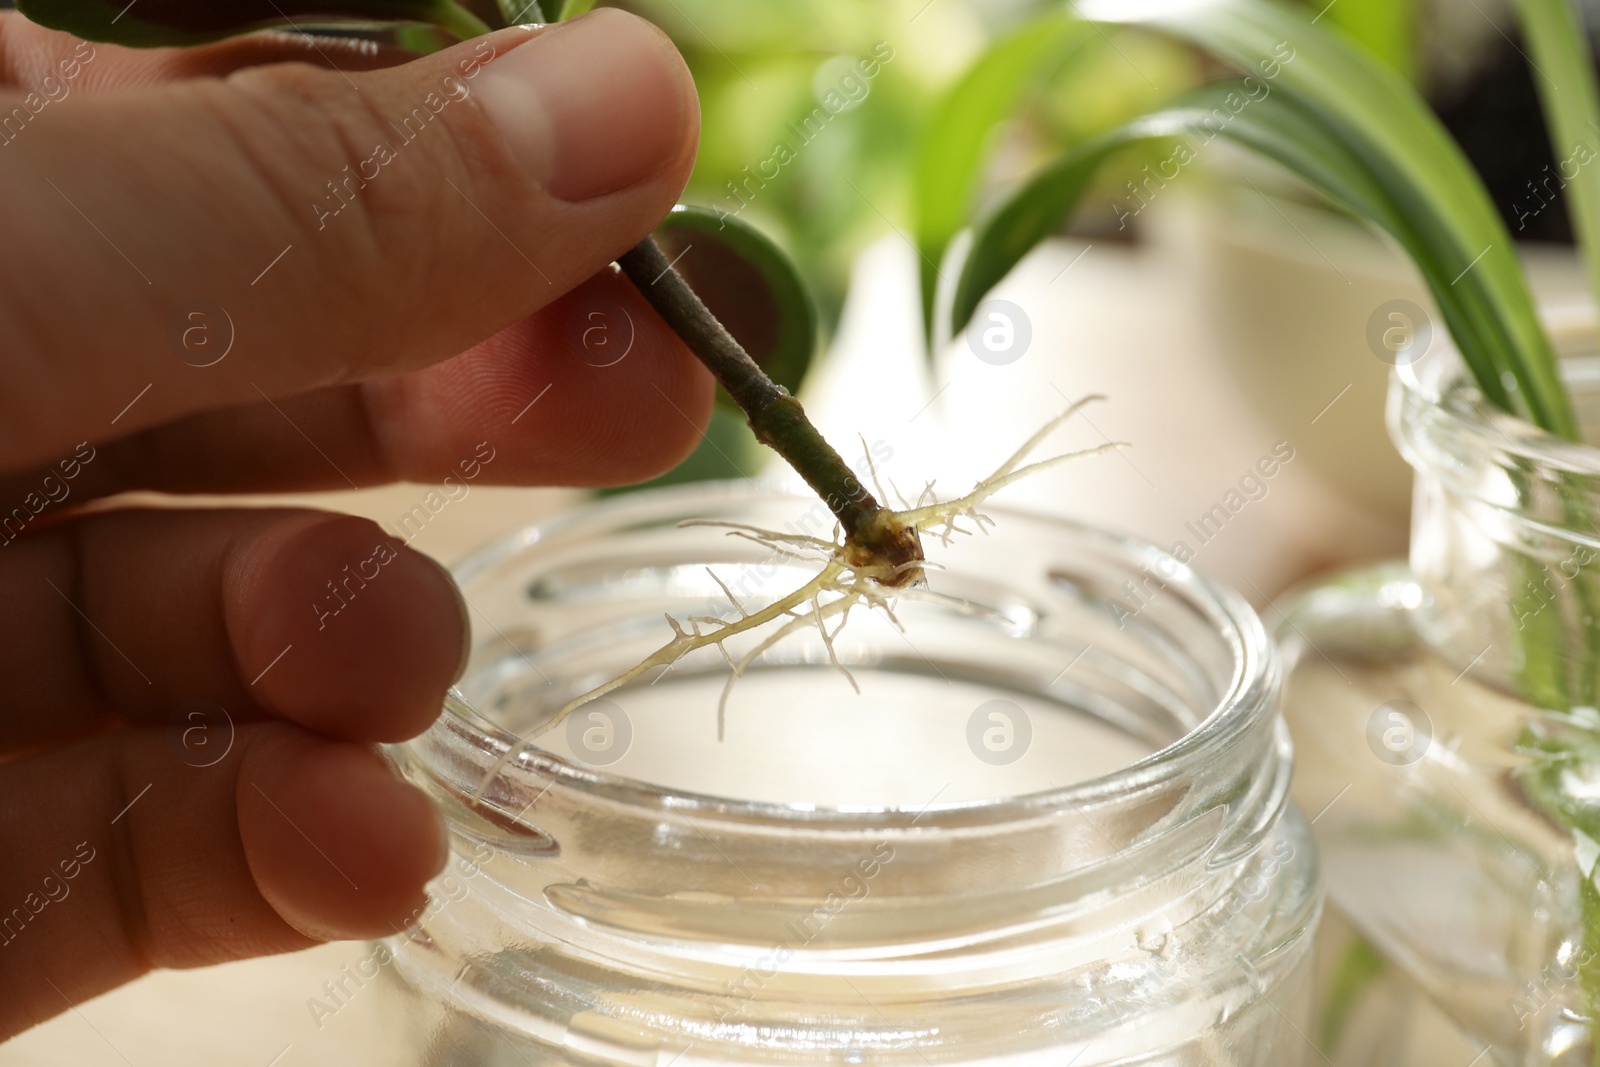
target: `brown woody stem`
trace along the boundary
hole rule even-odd
[[[892,520],[893,513],[881,505],[807,417],[799,401],[770,379],[708,309],[673,266],[653,238],[647,237],[617,260],[620,267],[647,300],[743,410],[757,439],[780,454],[821,498],[840,522],[849,542],[911,581],[917,568],[907,566],[923,559],[915,532]]]

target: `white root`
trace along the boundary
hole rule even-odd
[[[718,714],[718,740],[724,739],[726,705],[734,684],[757,659],[789,635],[813,624],[813,618],[820,627],[824,618],[844,611],[852,601],[852,585],[836,590],[842,594],[841,598],[818,608],[813,612],[797,613],[789,611],[790,620],[765,638],[747,653],[735,664],[719,699]],[[820,595],[820,591],[812,597],[814,603]],[[845,671],[846,675],[855,686],[854,679]]]
[[[846,543],[836,527],[834,540],[772,531],[740,523],[712,520],[690,520],[680,525],[724,527],[729,535],[752,541],[790,560],[824,564],[819,573],[796,589],[755,612],[747,611],[720,576],[706,569],[740,617],[732,622],[712,616],[690,616],[688,630],[669,614],[665,616],[674,633],[673,639],[624,673],[570,700],[500,757],[481,780],[479,792],[512,760],[532,746],[537,737],[563,723],[577,708],[633,682],[652,669],[663,668],[662,676],[686,654],[715,645],[731,669],[718,703],[718,738],[724,737],[727,702],[735,683],[761,656],[790,635],[814,625],[833,665],[859,694],[860,685],[839,658],[835,642],[855,604],[878,610],[903,633],[904,628],[894,611],[895,588],[872,575],[859,573],[847,563]],[[1089,403],[1104,399],[1096,394],[1077,401],[1035,433],[998,468],[963,496],[937,503],[930,480],[918,497],[917,506],[891,513],[893,519],[921,533],[932,533],[948,546],[955,534],[971,535],[956,522],[967,517],[980,532],[994,522],[977,510],[982,502],[1017,481],[1066,462],[1126,447],[1124,443],[1112,442],[1024,465],[1023,461],[1054,430]],[[726,648],[726,640],[783,618],[787,620],[736,660]],[[937,565],[917,559],[892,570],[888,576],[898,578],[907,570]],[[881,499],[886,498],[868,450],[869,473]],[[831,634],[825,623],[836,616],[841,620]]]
[[[872,457],[870,448],[867,443],[864,435],[858,434],[870,477],[879,500],[887,500],[888,498],[879,479],[875,464]]]
[[[712,645],[718,645],[735,634],[757,627],[789,613],[791,609],[829,586],[845,568],[839,563],[830,561],[818,575],[801,587],[757,612],[743,616],[738,622],[725,624],[707,633],[687,632],[669,613],[665,616],[674,633],[673,639],[654,653],[625,672],[566,703],[556,713],[501,756],[484,776],[480,790],[499,773],[510,760],[531,746],[537,737],[561,724],[577,708],[628,684],[654,667],[669,667],[688,653]]]
[[[741,618],[747,617],[749,613],[746,611],[727,585],[708,566],[706,570],[728,598],[730,602],[739,613]]]

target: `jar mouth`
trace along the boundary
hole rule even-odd
[[[1454,458],[1456,465],[1480,466],[1486,457],[1500,467],[1529,466],[1552,473],[1600,477],[1600,450],[1595,447],[1593,435],[1600,430],[1600,345],[1597,341],[1595,307],[1584,300],[1543,307],[1540,315],[1559,357],[1558,369],[1576,405],[1583,443],[1563,439],[1521,418],[1493,407],[1483,398],[1457,348],[1447,339],[1414,362],[1397,366],[1393,372],[1389,411],[1390,434],[1407,461],[1416,469],[1435,469]]]
[[[1205,579],[1170,554],[1154,546],[1067,520],[998,507],[984,509],[1003,527],[1008,520],[1043,522],[1063,536],[1121,562],[1129,571],[1161,574],[1162,594],[1200,618],[1225,644],[1230,676],[1218,686],[1214,705],[1185,733],[1142,758],[1113,771],[1051,789],[969,800],[942,801],[936,796],[923,806],[790,803],[718,795],[671,787],[585,765],[541,748],[526,748],[504,766],[500,776],[539,781],[621,808],[711,817],[723,822],[802,825],[808,829],[846,832],[897,828],[971,827],[1034,819],[1152,792],[1226,759],[1247,735],[1256,734],[1275,716],[1280,677],[1278,663],[1260,618],[1240,596]],[[587,506],[512,533],[467,556],[452,569],[463,589],[512,559],[548,541],[606,528],[653,511],[722,507],[739,502],[788,497],[802,506],[815,500],[795,492],[791,481],[701,483],[689,494],[683,486],[644,490]],[[521,739],[476,708],[456,687],[448,694],[440,722],[432,729],[450,735],[459,748],[488,754],[491,760],[521,744]],[[417,742],[404,746],[415,766]],[[1269,804],[1274,815],[1286,798]]]

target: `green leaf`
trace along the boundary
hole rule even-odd
[[[1363,937],[1355,935],[1344,952],[1336,968],[1325,998],[1317,1048],[1326,1056],[1335,1055],[1356,1007],[1361,999],[1387,971],[1386,959]]]
[[[448,37],[440,33],[435,26],[420,24],[404,24],[392,28],[390,32],[391,40],[395,46],[406,51],[422,55],[431,54],[440,50],[452,43]]]
[[[811,364],[817,343],[817,317],[808,291],[790,258],[761,232],[733,216],[697,207],[678,206],[655,232],[656,240],[702,301],[775,382],[797,393]],[[754,476],[772,453],[757,441],[742,411],[721,389],[704,437],[691,455],[674,469],[646,483],[645,487]]]
[[[955,330],[964,326],[981,300],[1032,247],[1058,229],[1071,212],[1101,164],[1118,151],[1140,142],[1173,146],[1160,169],[1181,172],[1215,137],[1222,136],[1276,161],[1344,209],[1369,220],[1388,231],[1410,253],[1430,287],[1451,330],[1459,334],[1481,329],[1482,309],[1474,305],[1469,288],[1451,283],[1459,277],[1454,242],[1429,229],[1403,207],[1379,178],[1318,116],[1281,93],[1250,98],[1262,88],[1241,83],[1215,83],[1194,92],[1181,105],[1144,117],[1071,153],[1016,191],[979,225],[956,287],[953,310]],[[1505,407],[1510,401],[1496,369],[1474,345],[1461,345],[1464,354],[1491,399]]]
[[[1415,58],[1416,0],[1339,0],[1325,9],[1325,18],[1374,56],[1409,80],[1415,80]],[[1321,8],[1325,0],[1316,5]]]
[[[1600,296],[1600,166],[1593,165],[1600,156],[1595,139],[1600,135],[1600,98],[1584,25],[1572,0],[1519,0],[1518,8],[1524,38],[1530,50],[1533,79],[1541,98],[1560,177],[1571,209],[1577,241],[1585,259],[1591,285]]]
[[[1075,53],[1093,31],[1088,25],[1067,15],[1053,13],[1030,22],[991,45],[933,106],[915,149],[912,179],[913,229],[920,257],[921,289],[925,328],[931,345],[940,263],[953,237],[967,223],[986,150],[997,125],[1011,112],[1025,90]]]
[[[615,487],[599,490],[605,496],[664,486],[755,477],[774,453],[757,441],[742,412],[735,407],[716,405],[713,410],[702,438],[690,455],[670,470],[646,482],[631,486]]]
[[[1425,277],[1455,341],[1488,399],[1508,411],[1520,402],[1529,418],[1553,433],[1572,438],[1576,424],[1510,237],[1469,163],[1410,86],[1400,76],[1336,35],[1319,29],[1303,16],[1262,0],[1218,0],[1200,5],[1149,0],[1136,6],[1115,0],[1086,0],[1079,11],[1112,22],[1138,24],[1184,40],[1250,74],[1243,83],[1203,89],[1189,106],[1156,113],[1070,152],[1010,196],[980,224],[957,284],[952,310],[953,330],[963,327],[984,295],[1035,245],[1061,227],[1103,161],[1129,144],[1186,133],[1207,141],[1221,134],[1273,159],[1341,205],[1387,230],[1406,248]],[[1517,394],[1512,396],[1506,377],[1516,380]]]
[[[536,23],[544,23],[549,21],[540,0],[496,0],[497,6],[504,24],[508,26]]]
[[[193,0],[141,0],[133,6],[119,0],[18,0],[17,9],[35,23],[86,39],[138,47],[183,46],[205,43],[261,29],[334,25],[365,26],[423,22],[443,27],[463,39],[489,31],[487,26],[452,0],[232,0],[228,3],[210,3]]]
[[[1161,0],[1131,5],[1124,0],[1085,0],[1079,13],[1108,22],[1143,26],[1185,40],[1261,80],[1270,69],[1272,91],[1295,100],[1318,119],[1373,178],[1436,253],[1439,267],[1458,271],[1449,285],[1466,293],[1456,302],[1457,315],[1447,312],[1454,339],[1475,369],[1488,366],[1514,377],[1527,415],[1546,430],[1572,439],[1577,431],[1550,345],[1540,325],[1512,241],[1469,162],[1412,87],[1396,73],[1338,35],[1321,29],[1302,13],[1264,0],[1222,0],[1202,5]],[[1479,375],[1487,395],[1505,394]]]
[[[578,17],[590,11],[595,6],[595,0],[564,0],[559,13],[558,20],[562,21]]]
[[[1059,160],[1006,197],[976,225],[973,242],[961,266],[951,307],[951,332],[958,332],[968,324],[977,306],[1028,252],[1057,231],[1071,215],[1101,165],[1116,153],[1143,140],[1171,139],[1170,135],[1157,135],[1152,131],[1164,123],[1159,115],[1147,134],[1142,120],[1065,153]],[[1180,121],[1174,128],[1184,129]]]
[[[791,259],[761,232],[731,214],[695,207],[680,206],[668,215],[656,232],[657,241],[680,273],[719,320],[772,379],[792,392],[797,392],[811,364],[817,344],[817,315],[809,293]],[[718,401],[733,408],[732,400],[719,391]]]

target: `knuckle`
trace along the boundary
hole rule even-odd
[[[286,225],[295,242],[317,250],[301,295],[323,307],[374,308],[428,301],[445,304],[471,282],[462,264],[495,261],[506,256],[501,233],[478,217],[517,218],[503,209],[529,195],[534,183],[512,166],[509,145],[473,100],[470,86],[453,73],[461,65],[422,67],[414,65],[350,76],[294,62],[239,71],[208,93],[236,155],[244,161],[240,178],[254,189],[236,198],[248,211],[267,214],[241,223],[264,230]],[[359,380],[373,363],[420,344],[418,336],[395,323],[359,331],[347,324],[334,329],[348,334],[323,346],[339,353],[324,365],[323,382]]]
[[[487,183],[513,176],[503,140],[474,102],[468,84],[449,70],[422,71],[406,68],[361,75],[359,83],[346,75],[296,63],[255,68],[236,74],[228,83],[273,143],[252,152],[258,170],[274,185],[302,228],[321,235],[337,227],[341,239],[364,245],[391,266],[426,268],[431,256],[398,257],[403,242],[423,240],[432,228],[413,225],[418,215],[458,194],[450,186],[467,193]]]

